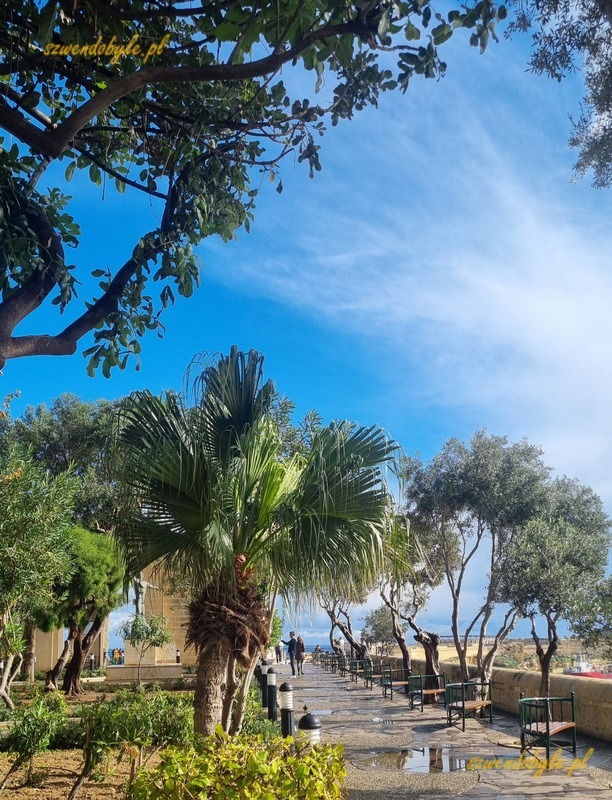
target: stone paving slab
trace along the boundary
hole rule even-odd
[[[346,800],[427,800],[447,796],[476,800],[543,800],[559,796],[571,800],[612,800],[612,748],[609,744],[579,737],[578,757],[584,757],[590,747],[595,750],[586,763],[567,775],[574,758],[570,751],[563,753],[563,769],[541,770],[542,774],[536,778],[536,769],[517,769],[520,750],[517,720],[509,715],[494,713],[493,727],[485,720],[467,719],[465,734],[459,726],[448,727],[443,706],[426,706],[423,714],[418,707],[411,711],[406,696],[395,692],[393,700],[383,698],[380,686],[371,689],[308,663],[304,676],[290,678],[288,666],[274,665],[279,674],[278,683],[288,680],[293,684],[296,724],[307,706],[309,711],[321,710],[322,741],[343,743],[347,763]],[[472,768],[459,771],[439,772],[440,763],[464,764],[475,758],[489,761],[489,768]],[[429,772],[411,772],[417,754],[423,769],[428,768],[426,753],[430,754]],[[543,751],[539,749],[533,753],[543,759]],[[490,763],[492,759],[498,759],[497,766]]]

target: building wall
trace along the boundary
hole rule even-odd
[[[59,629],[50,633],[37,630],[35,646],[36,660],[36,671],[47,672],[55,665],[63,649],[66,635],[66,630]],[[104,655],[108,649],[109,624],[107,618],[103,623],[100,633],[96,640],[91,651],[95,657],[95,667],[102,666]]]
[[[168,591],[164,591],[164,587],[161,577],[146,569],[144,576],[149,585],[144,595],[144,610],[146,619],[151,616],[162,615],[166,617],[169,630],[173,638],[172,642],[162,648],[153,648],[146,652],[142,664],[149,665],[176,664],[176,650],[178,650],[181,663],[188,665],[192,665],[196,663],[195,653],[193,649],[187,650],[185,646],[185,638],[188,619],[188,601],[184,598],[174,596]],[[125,646],[125,664],[138,664],[138,654],[126,641]]]

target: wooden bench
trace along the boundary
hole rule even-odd
[[[363,676],[365,688],[373,689],[374,680],[382,679],[382,665],[378,664],[374,664],[371,660],[367,659],[364,663],[364,669]]]
[[[550,749],[551,737],[566,731],[571,731],[572,737],[571,748],[574,756],[576,753],[575,693],[571,692],[570,697],[524,698],[522,692],[519,701],[519,722],[522,753],[530,746],[546,746],[546,767],[550,766]]]
[[[454,718],[462,720],[462,730],[465,731],[465,722],[467,715],[472,713],[477,714],[487,707],[489,711],[489,721],[492,725],[492,707],[491,682],[467,681],[469,682],[446,684],[445,690],[445,701],[447,713],[447,723],[451,727]]]
[[[410,700],[410,708],[414,709],[415,698],[419,696],[420,702],[420,711],[424,712],[424,702],[426,697],[433,697],[436,703],[441,696],[445,699],[446,694],[445,681],[445,674],[436,675],[433,674],[427,675],[422,674],[409,676],[409,681],[407,690]]]
[[[384,698],[386,698],[388,694],[392,700],[394,690],[403,688],[406,693],[410,677],[404,669],[392,670],[390,666],[388,667],[383,666],[381,670],[381,684]]]
[[[349,677],[351,681],[357,682],[359,676],[363,674],[364,670],[364,662],[360,660],[351,659],[349,663]]]

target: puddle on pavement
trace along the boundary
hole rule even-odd
[[[329,709],[317,710],[319,709],[311,709],[310,706],[308,709],[308,713],[314,714],[316,716],[320,716],[333,714],[334,712],[333,710]]]
[[[381,753],[375,753],[353,762],[358,767],[366,770],[401,771],[436,774],[466,770],[466,759],[453,756],[448,748],[424,748],[408,748],[397,751],[389,751]]]
[[[350,708],[342,713],[353,715],[365,715],[367,716],[373,713],[376,713],[376,709],[368,708],[364,708],[354,709]],[[402,713],[402,709],[385,709],[384,711],[385,715],[393,716],[398,715]]]
[[[322,697],[318,697],[304,696],[304,693],[300,692],[297,696],[297,701],[301,697],[303,697],[302,703],[311,704],[315,703],[316,704],[322,705],[326,702],[328,698]],[[296,698],[296,693],[294,693],[294,698]]]

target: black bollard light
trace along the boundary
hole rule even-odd
[[[267,709],[267,674],[268,662],[264,659],[261,664],[261,674],[260,678],[261,698],[262,696],[261,702],[262,708]]]
[[[89,665],[90,671],[94,672],[93,671],[95,666],[95,657],[93,653],[89,655]]]
[[[285,682],[279,686],[278,697],[280,707],[281,725],[281,734],[283,737],[294,736],[294,721],[293,698],[293,687],[289,682]]]
[[[274,669],[272,667],[267,670],[267,701],[268,719],[270,720],[277,721],[278,717],[277,696],[277,675]]]
[[[177,648],[175,651],[175,655],[176,663],[179,664],[181,663],[181,659],[180,650]]]
[[[318,744],[320,740],[322,726],[321,722],[317,716],[309,712],[304,715],[299,721],[298,725],[298,729],[301,737],[306,739],[308,744],[312,746]]]

